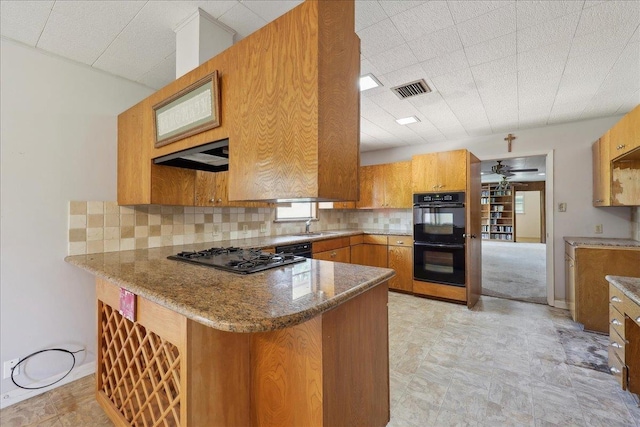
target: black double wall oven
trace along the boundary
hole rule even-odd
[[[466,219],[465,210],[465,193],[460,191],[455,193],[439,193],[413,194],[414,276],[414,280],[465,287],[465,223]]]

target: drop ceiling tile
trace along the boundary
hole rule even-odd
[[[372,64],[384,74],[387,74],[418,63],[418,61],[406,44],[404,44],[391,49],[369,58]]]
[[[477,84],[480,85],[480,82],[492,80],[498,77],[510,74],[515,74],[517,71],[517,59],[516,54],[508,57],[503,58],[472,67],[471,68],[472,73]]]
[[[616,62],[622,52],[621,48],[616,50],[609,50],[599,51],[591,54],[572,57],[568,59],[564,71],[563,78],[570,77],[575,80],[576,79],[594,77],[598,79],[604,79]]]
[[[153,68],[138,78],[137,81],[145,85],[155,89],[159,89],[165,86],[175,80],[176,70],[176,53],[174,52]]]
[[[355,30],[359,31],[370,26],[375,24],[388,18],[388,17],[378,1],[355,1]]]
[[[398,30],[405,40],[409,41],[423,36],[430,33],[452,26],[454,23],[445,1],[431,1],[417,6],[393,16],[391,19]]]
[[[518,29],[517,43],[518,52],[523,52],[554,43],[571,42],[580,17],[580,12],[576,12],[562,17],[522,29]]]
[[[463,1],[448,1],[449,8],[456,24],[478,17],[499,8],[515,3],[514,1],[494,0],[496,1],[476,1],[478,0],[471,1],[465,0]]]
[[[429,78],[433,78],[444,74],[448,74],[469,67],[469,65],[464,50],[461,49],[454,52],[443,54],[423,62],[420,64]]]
[[[388,81],[389,87],[393,87],[416,81],[423,78],[428,85],[429,83],[427,80],[425,71],[420,64],[415,64],[383,75],[386,82]]]
[[[548,0],[544,1],[532,0],[518,0],[516,4],[517,6],[517,20],[518,30],[539,24],[566,15],[581,11],[584,3],[582,0]]]
[[[573,39],[569,56],[571,57],[584,55],[603,50],[619,50],[629,42],[633,33],[633,28],[627,27],[615,27],[604,29],[586,34]]]
[[[109,45],[145,5],[141,2],[115,1],[75,1],[73,2],[57,2],[54,6],[37,46],[39,48],[85,64],[91,65],[105,50]]]
[[[161,62],[176,49],[174,28],[197,10],[187,2],[148,2],[125,29],[118,36],[94,63],[94,67],[134,80],[148,71]]]
[[[403,38],[393,24],[389,18],[357,32],[361,40],[361,49],[362,55],[366,58],[376,55],[405,43]]]
[[[436,77],[433,80],[435,87],[441,94],[443,98],[448,100],[455,96],[463,96],[473,92],[477,93],[474,79],[470,69],[464,69],[452,73]]]
[[[441,129],[442,134],[446,137],[447,140],[454,140],[459,139],[466,138],[469,136],[465,129],[464,128],[460,129],[455,128],[453,129]]]
[[[238,3],[222,15],[218,20],[236,31],[239,36],[245,37],[262,27],[267,23],[267,20],[261,17],[242,4]]]
[[[465,52],[470,66],[477,65],[516,54],[516,32],[514,32],[477,44],[465,47]]]
[[[270,22],[302,3],[302,0],[271,0],[267,1],[261,0],[243,0],[242,4],[252,11],[266,22]]]
[[[595,6],[609,0],[585,0],[583,8],[586,9]]]
[[[391,17],[407,10],[426,3],[426,1],[400,0],[384,0],[379,2],[382,7],[388,16]]]
[[[412,40],[407,43],[419,61],[423,61],[451,52],[462,49],[462,45],[455,25],[445,29],[434,32]]]
[[[617,111],[616,114],[626,114],[638,105],[640,105],[640,89],[634,93],[630,94],[623,102],[621,106]]]
[[[202,1],[189,1],[194,11],[198,8],[203,10],[210,15],[216,19],[218,19],[225,13],[239,2],[236,0],[226,0],[206,1],[200,0]],[[150,0],[153,1],[165,1],[163,0]]]
[[[636,43],[640,42],[640,26],[638,26],[632,36],[628,42],[629,43]]]
[[[640,21],[640,2],[636,1],[607,1],[583,10],[576,32],[576,36],[581,36],[593,32],[609,28],[624,26],[637,26]]]
[[[549,124],[556,124],[580,120],[582,113],[586,106],[586,103],[579,102],[581,103],[563,104],[554,104],[554,106],[547,122]]]
[[[509,5],[492,11],[478,17],[461,23],[457,25],[461,40],[464,46],[470,46],[490,40],[516,31],[516,26],[515,22],[516,16],[516,8],[514,4]]]
[[[562,68],[566,62],[571,46],[571,42],[561,42],[518,53],[518,70],[546,70]]]
[[[0,34],[4,36],[31,46],[35,46],[49,16],[51,10],[55,1],[10,1],[4,0],[0,2]]]

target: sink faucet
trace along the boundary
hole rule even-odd
[[[305,223],[305,233],[310,233],[309,227],[310,229],[311,218],[309,218]]]

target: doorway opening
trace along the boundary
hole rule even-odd
[[[546,226],[546,155],[482,161],[481,167],[482,173],[482,281],[483,295],[542,304],[548,304]]]

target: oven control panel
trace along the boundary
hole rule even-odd
[[[414,204],[425,203],[436,203],[440,202],[447,203],[464,203],[464,192],[456,192],[454,193],[435,193],[413,194],[413,200]]]

